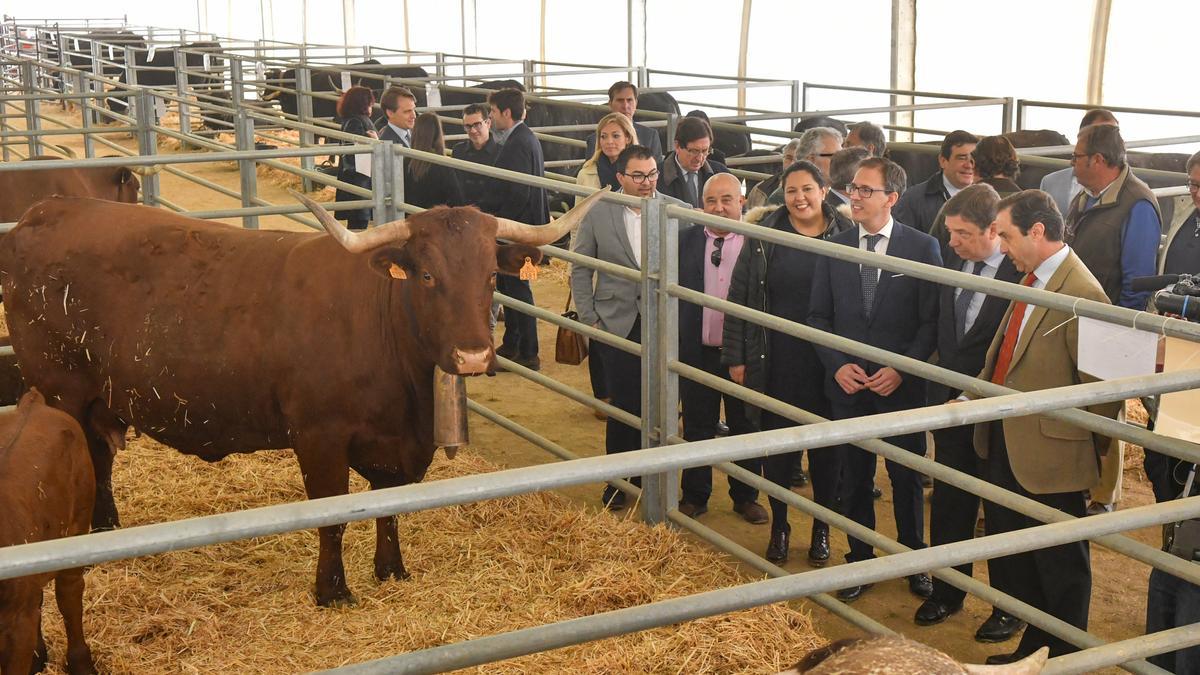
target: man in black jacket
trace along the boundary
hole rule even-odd
[[[633,125],[637,137],[633,143],[647,148],[653,154],[655,161],[661,163],[663,156],[663,150],[658,130],[644,125],[633,120],[638,104],[638,89],[633,83],[626,81],[619,81],[610,86],[608,93],[608,105],[611,111],[620,113],[629,118]],[[585,157],[592,158],[596,147],[596,133],[592,132],[586,140]]]
[[[950,246],[944,250],[946,268],[1017,284],[1022,276],[1013,263],[1001,250],[994,223],[1000,198],[994,187],[981,183],[966,188],[950,199],[943,208]],[[1009,304],[1008,299],[943,284],[939,289],[939,312],[937,336],[938,365],[959,373],[974,376],[982,369],[986,354]],[[933,546],[969,539],[973,536],[980,504],[979,496],[943,482],[935,480],[930,517],[930,539]],[[977,478],[982,476],[973,441],[973,424],[933,431],[937,462]],[[933,579],[933,595],[918,608],[914,621],[919,625],[933,625],[962,609],[965,592],[939,579]],[[993,609],[992,614],[976,633],[976,640],[983,642],[997,642],[1009,639],[1025,623],[999,609]],[[937,383],[929,382],[930,402],[936,405],[955,399],[962,392]],[[992,565],[989,560],[989,577],[993,586],[1008,593],[1001,565]],[[968,563],[955,568],[969,577],[972,572],[972,565]]]
[[[497,167],[540,177],[544,177],[544,162],[542,148],[532,132],[523,122],[525,115],[524,95],[518,90],[509,88],[492,92],[488,100],[493,128],[506,136],[496,160]],[[534,225],[543,225],[549,222],[548,202],[543,188],[493,178],[480,209],[496,216]],[[533,370],[540,369],[539,349],[536,321],[532,316],[508,307],[505,312],[505,333],[497,354]],[[533,295],[528,281],[507,275],[497,275],[497,290],[514,299],[533,304]]]
[[[930,178],[907,189],[900,198],[893,211],[898,220],[922,232],[929,232],[942,205],[959,191],[975,182],[973,151],[980,139],[967,131],[957,130],[946,135],[941,145],[938,158],[939,168]]]
[[[821,256],[815,265],[808,323],[820,330],[922,361],[930,358],[936,346],[937,285],[929,281],[864,265]],[[935,238],[892,219],[891,212],[906,181],[903,168],[884,158],[868,158],[861,163],[850,188],[851,217],[859,226],[834,237],[829,241],[889,256],[940,266],[941,258]],[[918,377],[819,345],[815,346],[826,371],[825,386],[835,419],[846,419],[925,406],[925,384]],[[893,489],[893,504],[899,542],[913,549],[924,548],[923,493],[917,472],[888,460],[886,464]],[[877,456],[856,446],[845,446],[846,514],[858,523],[874,530],[875,516],[872,492]],[[922,432],[884,439],[915,454],[925,454],[925,437]],[[874,558],[871,545],[850,536],[849,563]],[[928,574],[912,574],[908,580],[911,592],[926,599],[932,591]],[[870,585],[862,585],[839,590],[837,596],[844,601],[856,600]]]
[[[467,106],[463,111],[462,124],[468,135],[468,139],[457,143],[452,150],[452,158],[468,161],[494,167],[501,147],[491,137],[491,124],[489,107],[483,104],[475,103]],[[481,174],[460,170],[458,174],[463,188],[463,192],[468,204],[478,205],[483,202],[489,178]]]
[[[658,192],[680,199],[696,208],[702,208],[702,190],[708,179],[716,173],[728,173],[726,165],[706,159],[712,152],[713,137],[710,125],[702,119],[684,116],[677,124],[674,142],[674,151],[663,160],[658,185]]]
[[[679,285],[722,299],[726,298],[736,262],[745,240],[743,235],[706,226],[694,225],[679,232]],[[683,413],[683,436],[688,442],[715,438],[723,400],[730,436],[753,431],[745,412],[745,404],[739,399],[681,377],[679,387]],[[725,380],[730,380],[729,369],[721,365],[724,313],[687,302],[679,302],[679,360]],[[704,212],[741,221],[743,203],[740,180],[730,174],[717,174],[704,185]],[[682,474],[680,512],[694,519],[705,513],[712,490],[712,467],[704,466],[685,469]],[[756,501],[759,491],[729,476],[729,492],[734,511],[753,524],[763,524],[769,521],[766,509]],[[736,462],[750,472],[761,475],[763,462],[761,457]]]

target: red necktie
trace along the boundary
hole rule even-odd
[[[1017,301],[1009,320],[996,362],[991,380],[993,383],[1003,385],[1005,381],[1018,339],[1027,306],[1025,302]],[[1036,280],[1036,276],[1030,272],[1022,281],[1022,285],[1031,287]]]

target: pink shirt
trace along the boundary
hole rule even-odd
[[[713,265],[711,261],[716,247],[717,235],[705,228],[706,241],[704,260],[704,290],[705,294],[726,300],[735,265],[744,243],[744,236],[736,233],[727,233],[722,238],[720,266]],[[702,345],[720,347],[722,343],[724,313],[705,307],[702,311]]]

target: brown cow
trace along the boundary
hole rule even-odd
[[[0,515],[0,547],[88,533],[94,498],[94,478],[84,433],[73,417],[48,406],[35,388],[23,396],[14,412],[0,414]],[[84,636],[82,623],[84,582],[82,567],[0,581],[0,672],[23,675],[43,669],[48,655],[41,631],[41,610],[44,585],[54,578],[56,600],[66,626],[68,673],[95,673],[90,651]]]
[[[843,639],[812,651],[792,668],[776,675],[868,675],[905,675],[916,673],[927,675],[1034,675],[1041,672],[1047,660],[1049,650],[1044,647],[1026,658],[1011,664],[993,666],[962,664],[943,652],[918,642],[900,636],[877,636],[868,638],[853,638]]]
[[[137,203],[140,184],[135,174],[142,175],[156,170],[122,167],[93,167],[89,168],[49,168],[0,172],[0,222],[14,222],[19,220],[28,207],[51,196],[87,197],[127,203]],[[54,156],[37,156],[29,161],[49,161],[62,159]]]
[[[550,226],[534,227],[486,215],[473,208],[438,208],[356,234],[346,230],[319,205],[301,196],[330,234],[242,230],[149,208],[83,199],[54,198],[32,206],[15,229],[0,241],[0,271],[12,338],[24,378],[87,428],[97,476],[95,524],[102,528],[119,524],[110,486],[112,461],[129,425],[185,453],[214,462],[232,453],[294,448],[310,499],[347,493],[349,468],[380,489],[421,481],[433,457],[433,382],[435,365],[450,374],[475,375],[495,369],[489,314],[496,271],[515,274],[527,258],[536,264],[541,254],[534,246],[555,241],[571,230],[595,202],[596,194]],[[352,602],[341,557],[342,525],[321,528],[315,597],[321,606]],[[375,573],[379,579],[406,577],[393,518],[378,519]],[[497,237],[522,243],[497,247]]]

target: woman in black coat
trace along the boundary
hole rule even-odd
[[[812,344],[778,331],[773,331],[726,314],[723,336],[722,362],[729,367],[733,381],[827,419],[831,412],[824,390],[825,370]],[[742,249],[731,282],[727,300],[805,325],[817,254],[750,238]],[[829,183],[818,167],[807,161],[799,161],[786,168],[780,178],[786,206],[767,212],[768,207],[748,213],[746,220],[752,223],[754,214],[766,211],[759,225],[787,233],[825,240],[854,226],[851,221],[824,201]],[[815,502],[834,509],[841,462],[836,448],[810,450],[809,464]],[[787,561],[791,532],[785,503],[771,497],[772,527],[765,558],[773,562]],[[790,489],[794,452],[769,456],[765,465],[765,478]],[[814,520],[808,558],[811,565],[824,566],[829,560],[828,524]],[[747,415],[759,429],[768,430],[795,426],[789,419],[747,405]]]
[[[375,99],[371,89],[361,86],[353,86],[343,92],[337,103],[337,116],[341,121],[341,132],[377,139],[377,135],[370,116]],[[357,171],[355,167],[355,155],[339,155],[338,180],[367,189],[371,189],[371,178]],[[365,229],[371,215],[371,209],[340,210],[335,212],[338,219],[347,221],[347,227],[352,230]],[[363,197],[338,189],[335,198],[337,202],[362,200]]]
[[[404,202],[424,208],[440,205],[453,206],[463,206],[467,203],[456,171],[447,166],[420,160],[406,158],[404,162]],[[426,112],[418,116],[412,132],[412,149],[431,153],[441,156],[445,155],[443,130],[440,120],[435,113]]]

